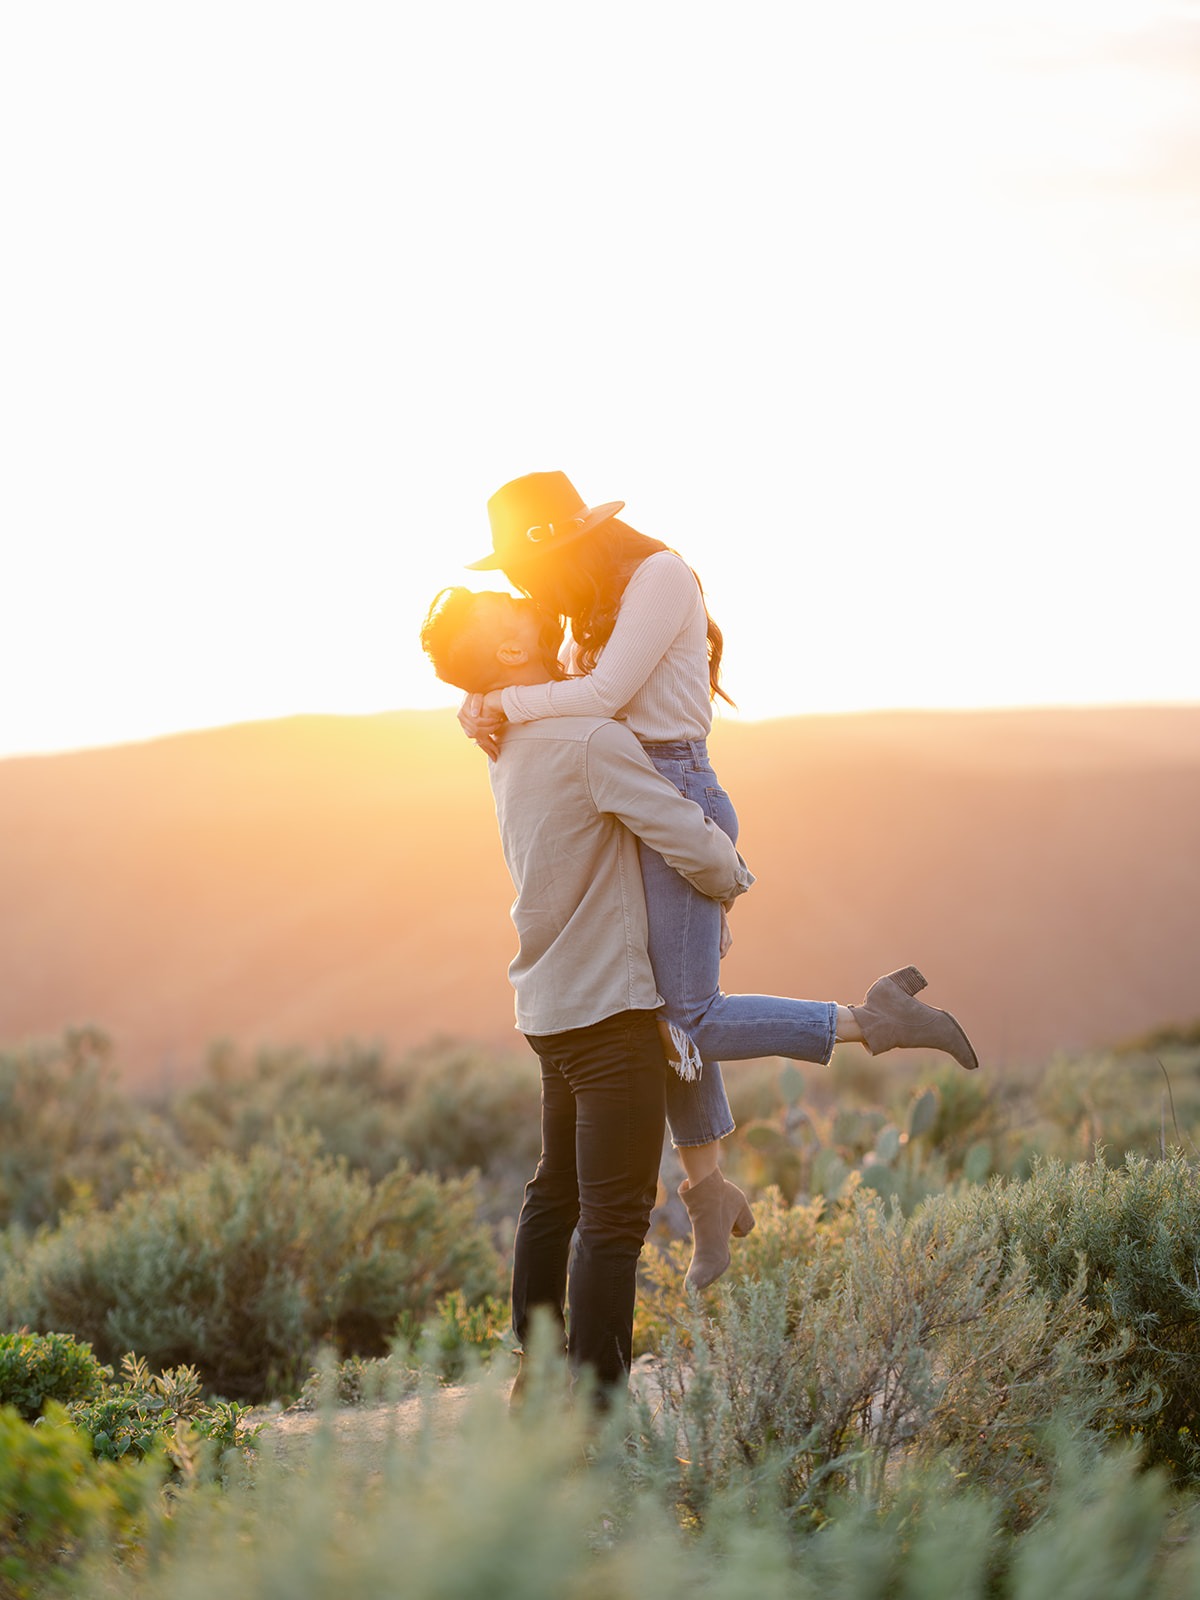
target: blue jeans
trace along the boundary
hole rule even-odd
[[[664,1126],[664,1079],[675,1076],[666,1066],[654,1011],[625,1011],[585,1027],[543,1036],[525,1036],[542,1063],[542,1150],[535,1174],[526,1187],[514,1245],[512,1317],[515,1336],[524,1344],[535,1307],[547,1307],[564,1332],[571,1372],[590,1367],[603,1394],[626,1382],[630,1365],[637,1266],[656,1196]],[[563,1305],[569,1291],[569,1334]]]
[[[673,1071],[667,1074],[667,1115],[675,1145],[698,1146],[726,1136],[734,1126],[719,1061],[776,1056],[827,1064],[836,1040],[836,1004],[761,995],[727,995],[721,992],[719,967],[720,905],[699,893],[652,849],[639,845],[649,925],[649,953],[666,1020],[696,1048],[703,1066],[698,1082],[685,1082]],[[735,809],[709,764],[705,740],[643,744],[653,765],[736,843],[738,827]]]

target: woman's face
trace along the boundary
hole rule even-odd
[[[574,587],[569,566],[562,558],[544,556],[526,565],[510,566],[504,569],[505,575],[516,588],[533,599],[541,607],[558,615],[570,616],[575,608]]]

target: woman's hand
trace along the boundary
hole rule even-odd
[[[732,945],[733,939],[728,920],[726,904],[721,905],[719,945],[719,959],[724,959]]]
[[[506,719],[503,712],[501,691],[493,691],[485,696],[477,694],[468,694],[459,709],[458,719],[463,730],[492,760],[497,759],[500,747],[495,735]]]

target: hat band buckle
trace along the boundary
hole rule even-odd
[[[560,529],[555,527],[553,522],[540,525],[534,525],[527,528],[525,536],[528,541],[534,544],[544,543],[557,537]],[[576,514],[570,518],[567,525],[568,529],[581,526],[586,522],[586,517]]]

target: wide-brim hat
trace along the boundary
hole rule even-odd
[[[625,501],[611,502],[589,508],[563,472],[544,472],[524,475],[506,484],[489,499],[487,507],[494,549],[490,555],[467,565],[473,570],[503,569],[511,564],[527,565],[531,557],[564,547],[593,530],[623,508]]]

